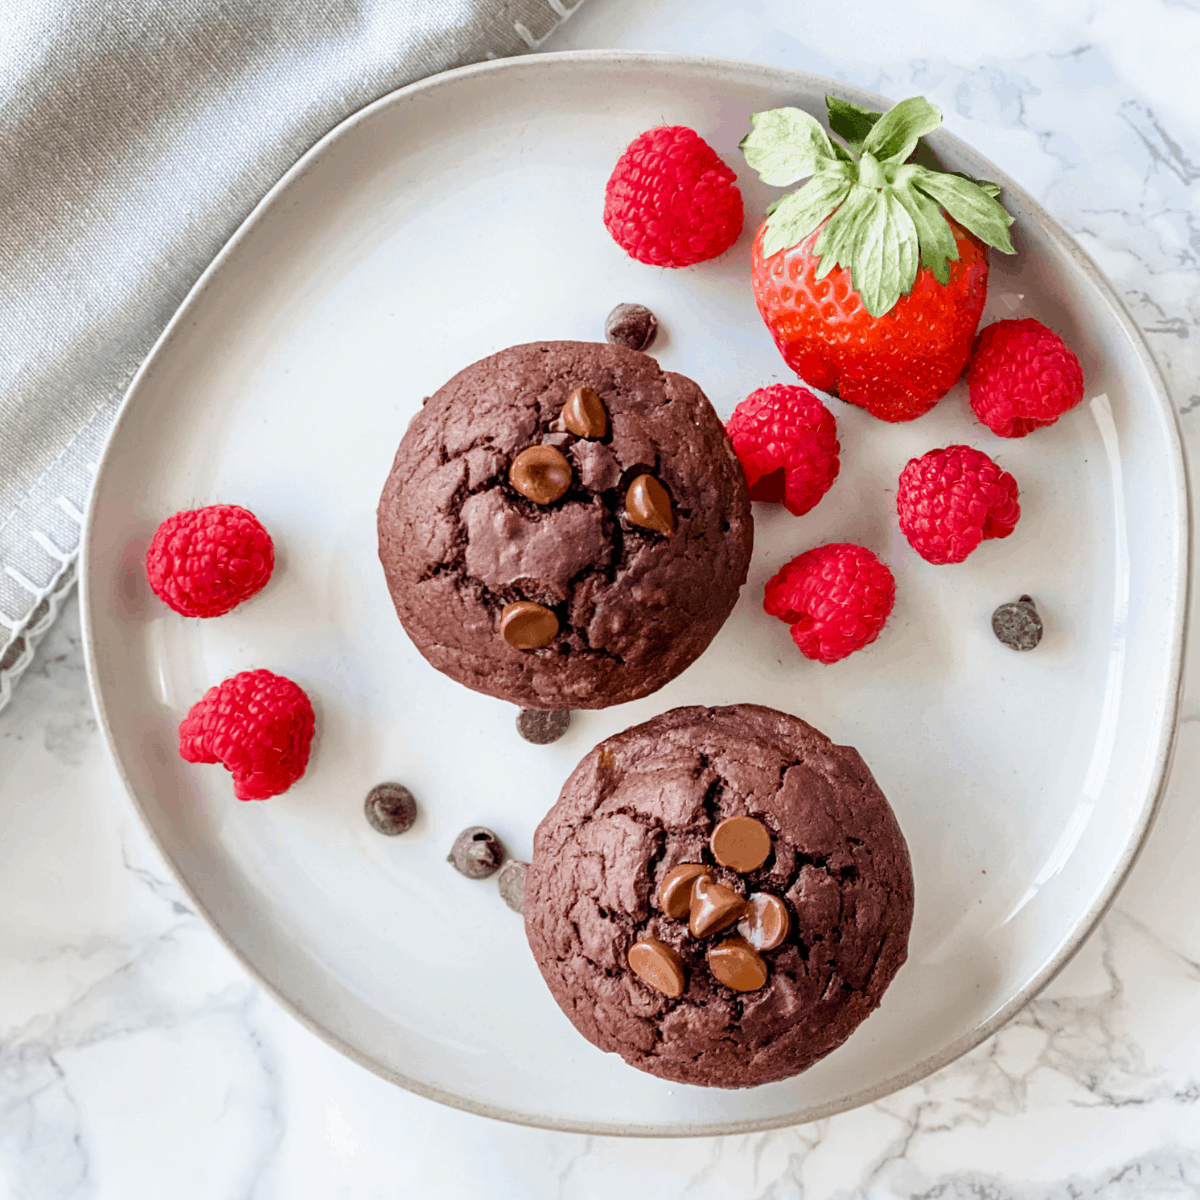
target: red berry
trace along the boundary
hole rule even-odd
[[[949,220],[958,258],[949,264],[949,282],[943,286],[924,265],[918,268],[912,289],[880,318],[869,315],[846,267],[835,267],[822,278],[816,276],[824,261],[813,254],[827,221],[795,246],[766,256],[763,249],[767,226],[760,227],[752,247],[752,289],[761,315],[787,364],[807,385],[865,409],[888,423],[908,421],[927,413],[961,377],[986,299],[989,266],[986,246],[968,231]]]
[[[900,475],[897,502],[900,528],[912,546],[926,560],[935,564],[957,563],[967,558],[982,541],[1011,535],[1020,515],[1017,483],[1011,474],[1003,471],[986,453],[964,445],[953,445],[910,460]]]
[[[790,624],[793,640],[806,657],[831,664],[876,640],[894,606],[895,582],[891,570],[867,549],[853,544],[837,543],[817,547],[791,560],[765,585],[764,611]]]
[[[271,576],[274,565],[273,543],[268,533],[251,512],[236,505],[214,505],[173,515],[159,525],[145,557],[150,586],[158,597],[183,616],[210,617],[222,615],[263,588]]]
[[[213,687],[191,709],[179,727],[181,757],[192,763],[221,763],[232,773],[235,795],[240,800],[261,800],[284,792],[305,773],[314,731],[314,711],[306,693],[293,681],[262,669],[238,674]]]
[[[971,407],[980,420],[1001,437],[1023,437],[1037,428],[1054,424],[1062,414],[1081,403],[1084,392],[1082,371],[1077,357],[1053,331],[1035,319],[1002,320],[984,328],[976,338],[968,378]]]
[[[801,515],[811,510],[831,487],[839,472],[839,446],[835,418],[825,405],[807,389],[792,385],[777,385],[756,390],[739,403],[727,424],[727,431],[745,473],[751,500],[783,503],[792,514]]]
[[[684,126],[655,127],[634,139],[620,157],[607,183],[603,223],[619,245],[638,262],[680,268],[721,255],[737,240],[743,225],[743,201],[734,173],[696,132]]]

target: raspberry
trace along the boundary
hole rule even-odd
[[[763,607],[767,613],[791,624],[791,636],[805,657],[830,664],[875,641],[892,610],[895,598],[895,580],[889,568],[867,549],[850,543],[835,543],[817,547],[791,560],[766,584]]]
[[[900,476],[896,501],[900,528],[912,546],[924,559],[937,565],[964,561],[983,540],[1008,537],[1020,517],[1017,482],[982,451],[963,445],[953,445],[908,461]]]
[[[315,715],[307,694],[293,681],[262,669],[240,673],[213,687],[191,708],[179,728],[181,757],[192,763],[221,763],[232,773],[235,795],[240,801],[261,800],[284,792],[305,773],[314,731]]]
[[[603,222],[617,243],[634,259],[653,265],[680,268],[721,255],[737,240],[743,225],[743,201],[733,172],[695,131],[683,126],[664,126],[651,129],[633,140],[619,159],[607,183]]]
[[[211,617],[222,615],[263,588],[271,576],[274,565],[273,543],[268,533],[251,512],[236,505],[214,505],[173,515],[159,525],[145,557],[150,589],[171,608],[184,616]]]
[[[1009,438],[1024,437],[1034,429],[1054,424],[1062,414],[1079,404],[1083,397],[1083,375],[1078,359],[1052,330],[1034,319],[1000,321],[984,328],[977,336],[968,373],[970,404],[978,418],[999,436]]]
[[[745,472],[751,500],[782,503],[797,517],[811,510],[831,487],[839,472],[839,444],[834,416],[820,400],[802,386],[778,385],[756,390],[739,403],[727,424],[727,431]]]

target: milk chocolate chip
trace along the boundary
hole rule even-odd
[[[637,525],[667,535],[673,532],[673,516],[670,496],[666,489],[659,481],[649,474],[641,474],[634,479],[627,490],[625,508],[630,520]]]
[[[765,862],[771,851],[771,841],[769,832],[760,822],[750,816],[735,816],[722,821],[712,833],[709,844],[718,863],[740,873],[756,870]]]
[[[561,417],[563,425],[569,432],[583,438],[594,439],[603,438],[608,430],[608,415],[604,404],[598,393],[587,387],[579,387],[571,393],[562,411]]]
[[[694,937],[706,937],[726,929],[742,916],[746,908],[745,899],[730,888],[715,882],[707,873],[696,877],[693,886],[690,906],[689,929]]]
[[[682,965],[678,955],[672,948],[653,938],[635,942],[629,951],[627,958],[629,966],[639,978],[666,996],[676,998],[683,994],[684,978]]]
[[[745,992],[759,990],[767,981],[767,968],[763,960],[750,944],[739,937],[732,937],[722,942],[710,950],[707,957],[711,973],[721,983],[735,991]]]
[[[694,881],[701,876],[712,877],[709,868],[701,864],[685,863],[670,869],[664,878],[660,888],[659,899],[660,908],[667,916],[677,919],[686,919],[690,914]]]
[[[571,468],[569,462],[555,446],[543,444],[529,447],[518,454],[510,466],[509,481],[518,492],[538,505],[548,505],[560,499],[571,485]]]
[[[506,605],[502,610],[500,620],[500,632],[507,642],[518,650],[536,649],[547,645],[559,632],[558,617],[549,609],[532,601],[519,601]]]
[[[789,911],[784,901],[777,896],[765,893],[753,893],[748,897],[746,913],[737,924],[737,931],[754,950],[761,952],[770,951],[781,945],[788,935],[791,921]]]

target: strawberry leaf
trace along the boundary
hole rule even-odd
[[[826,99],[829,127],[855,151],[859,149],[874,125],[884,115],[847,101],[827,94]]]
[[[1015,253],[1007,230],[1014,220],[994,198],[976,184],[959,176],[935,172],[918,166],[913,175],[913,184],[926,195],[940,203],[952,217],[989,245],[1008,253]]]
[[[838,158],[828,136],[814,117],[800,109],[787,107],[752,114],[751,119],[753,128],[740,144],[747,161],[765,183],[777,186],[785,186],[805,177],[813,175]]]
[[[853,260],[855,239],[859,237],[866,221],[870,219],[878,193],[854,183],[847,197],[840,208],[834,213],[813,248],[813,254],[821,260],[815,275],[816,279],[824,278],[836,265],[850,269]]]
[[[902,163],[912,154],[920,137],[938,128],[941,123],[941,111],[922,97],[913,97],[900,102],[891,109],[875,124],[862,144],[862,150],[882,162]]]
[[[893,190],[897,201],[903,205],[916,229],[920,247],[921,264],[933,273],[938,282],[944,286],[949,282],[949,262],[958,260],[959,254],[954,236],[938,205],[914,188],[900,187]]]
[[[806,237],[842,203],[853,186],[845,171],[830,169],[817,174],[801,189],[782,198],[770,211],[766,221],[767,231],[763,241],[762,253],[768,257],[780,250],[797,245]]]
[[[893,307],[901,295],[911,289],[916,274],[918,255],[917,231],[908,213],[889,190],[874,193],[870,209],[857,228],[852,244],[851,276],[869,314],[874,317],[882,316]]]

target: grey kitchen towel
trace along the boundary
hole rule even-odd
[[[0,15],[0,709],[71,584],[89,485],[121,397],[143,359],[197,277],[265,192],[304,151],[349,113],[395,88],[450,67],[535,50],[582,0],[77,0],[7,0]]]

